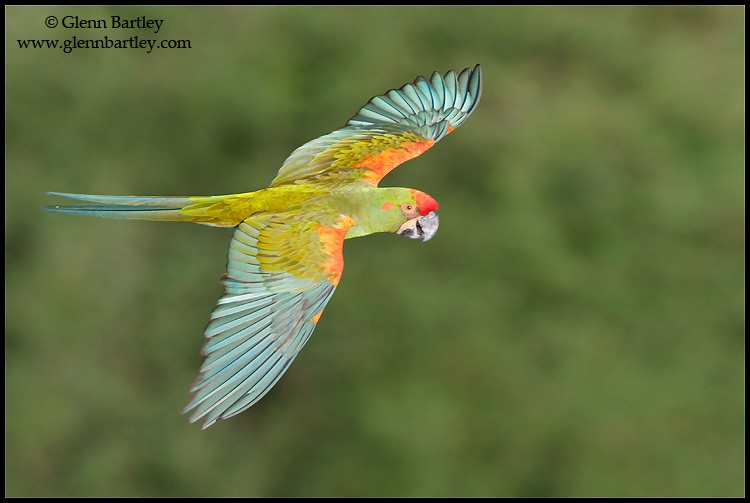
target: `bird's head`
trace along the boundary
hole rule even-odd
[[[404,189],[398,193],[397,197],[392,197],[381,205],[381,209],[388,214],[388,218],[393,222],[394,233],[414,239],[421,239],[426,242],[433,237],[437,231],[439,225],[439,221],[437,213],[438,205],[434,198],[423,192],[412,189]]]
[[[354,210],[352,214],[356,224],[348,230],[346,238],[357,237],[379,232],[390,232],[416,239],[429,240],[435,235],[439,223],[437,214],[438,204],[432,197],[423,192],[412,189],[400,188],[376,188],[364,190],[365,197],[360,200],[363,204]]]

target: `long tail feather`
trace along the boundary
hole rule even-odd
[[[62,206],[58,205],[42,207],[45,210],[60,213],[87,215],[110,218],[170,221],[188,221],[193,219],[181,213],[180,209],[193,203],[186,197],[152,197],[130,196],[110,196],[49,192],[48,194],[91,203],[89,204]]]

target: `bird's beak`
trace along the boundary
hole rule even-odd
[[[427,241],[433,237],[437,231],[439,224],[438,214],[434,211],[433,211],[425,215],[407,221],[398,229],[397,234],[405,236],[414,239],[420,238],[424,241]]]

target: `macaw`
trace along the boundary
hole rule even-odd
[[[434,236],[438,228],[438,203],[430,195],[412,188],[378,188],[380,180],[397,165],[420,155],[457,127],[473,112],[480,98],[482,82],[480,65],[459,72],[433,73],[429,80],[419,76],[414,82],[372,98],[344,127],[300,146],[286,160],[268,188],[252,192],[217,196],[165,197],[109,196],[52,192],[48,193],[87,203],[77,205],[44,207],[48,211],[113,218],[192,222],[235,229],[229,248],[227,271],[222,277],[224,291],[206,326],[201,370],[190,390],[193,396],[182,412],[193,411],[190,422],[204,419],[203,429],[244,411],[260,400],[282,376],[312,334],[343,273],[343,240],[379,232],[388,232],[426,241]]]

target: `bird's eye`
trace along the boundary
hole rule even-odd
[[[403,203],[401,206],[401,209],[404,215],[409,219],[411,219],[419,215],[419,211],[416,205],[407,203]]]

